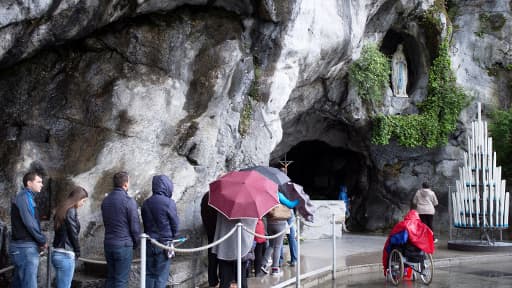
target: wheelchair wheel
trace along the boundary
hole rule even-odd
[[[433,259],[431,254],[426,254],[423,263],[420,263],[420,272],[421,270],[420,277],[421,279],[424,284],[429,285],[432,281],[433,277],[434,269]]]
[[[404,266],[403,259],[401,252],[396,249],[393,249],[390,254],[389,258],[388,267],[388,277],[395,286],[399,284],[403,277],[404,270]]]

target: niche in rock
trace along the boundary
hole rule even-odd
[[[366,178],[366,170],[364,166],[365,161],[363,155],[356,152],[337,147],[334,147],[322,141],[315,140],[311,141],[303,141],[292,147],[286,154],[286,160],[293,161],[288,167],[288,175],[292,181],[303,186],[306,193],[314,200],[337,200],[341,184],[347,186],[349,196],[352,197],[361,192],[360,181],[361,178]]]
[[[428,55],[422,55],[429,52],[421,52],[426,49],[420,49],[421,45],[415,37],[405,32],[391,29],[386,34],[383,40],[380,48],[381,52],[388,56],[391,59],[393,55],[397,50],[398,46],[402,45],[407,64],[407,78],[408,80],[406,90],[407,94],[410,95],[416,90],[420,78],[426,74],[424,59],[428,59]]]

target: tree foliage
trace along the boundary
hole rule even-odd
[[[493,147],[496,152],[497,161],[502,168],[502,176],[506,179],[509,184],[512,179],[512,163],[510,160],[512,157],[512,108],[508,110],[498,110],[494,111],[491,117],[491,122],[489,125],[489,131],[493,139]]]

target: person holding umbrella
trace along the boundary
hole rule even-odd
[[[237,246],[237,233],[233,233],[230,237],[216,246],[212,247],[212,253],[216,254],[219,268],[220,288],[229,288],[232,282],[237,280],[237,249],[233,249]],[[257,219],[248,218],[244,219],[229,219],[220,213],[217,213],[216,229],[215,231],[214,242],[225,236],[227,234],[239,223],[240,223],[250,230],[254,232],[257,223]],[[244,261],[244,256],[248,254],[252,247],[254,236],[245,230],[242,230],[242,237],[241,248],[242,262],[241,267],[246,267],[248,261]],[[246,269],[242,269],[242,288],[247,288],[247,276]]]
[[[277,192],[277,184],[255,171],[232,171],[209,184],[210,188],[208,205],[214,208],[218,211],[214,238],[214,242],[222,238],[240,223],[246,228],[241,231],[241,257],[247,255],[251,249],[254,238],[253,234],[245,230],[253,231],[254,233],[257,221],[260,218],[279,203]],[[218,245],[212,248],[212,252],[217,255],[219,267],[220,288],[228,288],[233,281],[237,281],[237,249],[233,249],[238,246],[237,233],[233,233],[225,240]],[[246,269],[242,269],[241,288],[247,287],[247,280]],[[242,258],[242,263],[241,267],[247,267],[247,262]]]

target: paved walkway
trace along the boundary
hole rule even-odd
[[[341,277],[353,273],[382,273],[382,269],[381,260],[383,247],[387,236],[366,234],[362,235],[349,233],[345,233],[342,238],[337,240],[336,247],[337,277]],[[328,266],[332,265],[332,239],[326,239],[322,240],[306,240],[301,243],[301,275]],[[497,255],[512,255],[512,252],[474,252],[447,250],[447,240],[440,240],[436,245],[436,250],[434,254],[434,262],[436,267],[444,267],[472,261],[491,262],[495,259]],[[283,265],[283,275],[279,277],[268,275],[256,278],[254,277],[248,279],[248,286],[251,288],[266,288],[274,286],[287,280],[295,277],[295,267]],[[303,287],[315,287],[316,283],[323,281],[328,281],[331,277],[331,272],[326,272],[319,276],[302,280]],[[285,245],[285,253],[289,252],[288,247]],[[289,259],[288,253],[284,259]]]

